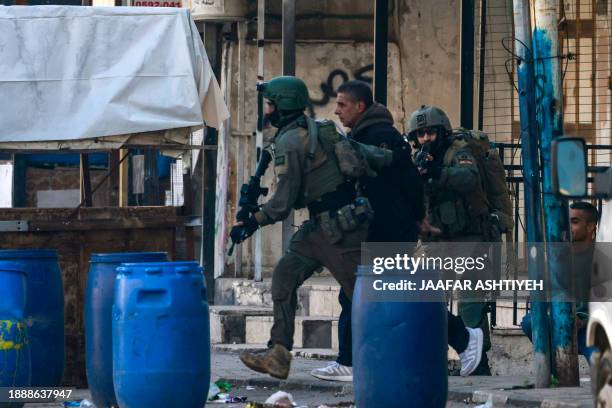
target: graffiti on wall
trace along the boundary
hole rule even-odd
[[[324,106],[328,104],[331,98],[335,98],[337,95],[337,88],[343,83],[349,80],[349,75],[345,70],[339,69],[333,69],[328,75],[327,80],[319,85],[323,95],[320,99],[311,99],[312,104],[316,106]],[[353,72],[354,79],[363,81],[371,84],[373,82],[373,78],[368,73],[373,72],[374,66],[373,64],[369,64],[358,69]]]

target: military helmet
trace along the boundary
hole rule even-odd
[[[262,92],[263,96],[273,102],[280,111],[292,111],[305,109],[309,104],[309,97],[307,88],[304,82],[300,79],[293,76],[280,76],[274,78],[267,82],[262,83],[257,86],[258,91]]]
[[[420,108],[413,112],[409,119],[406,121],[405,126],[408,132],[408,136],[412,138],[416,137],[416,131],[423,128],[430,127],[443,127],[447,132],[451,132],[452,128],[448,117],[442,109],[432,106],[422,105]]]

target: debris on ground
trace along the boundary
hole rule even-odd
[[[208,401],[209,404],[220,404],[239,403],[244,403],[248,400],[246,396],[230,396],[227,394],[219,394],[221,397],[212,401]]]
[[[223,380],[218,380],[215,382],[210,382],[207,400],[214,403],[240,403],[246,401],[247,397],[231,397],[229,393],[232,388],[231,384],[227,381]]]
[[[214,400],[216,399],[218,394],[222,392],[221,391],[220,389],[215,383],[211,382],[209,386],[209,388],[207,400],[210,401]]]
[[[232,388],[231,384],[227,381],[223,380],[219,380],[215,382],[215,385],[224,393],[228,393],[230,392]]]
[[[76,401],[67,401],[63,403],[64,407],[69,408],[67,407],[74,408],[93,408],[95,407],[93,403],[87,399],[82,399],[84,400]]]
[[[278,391],[271,395],[265,402],[265,403],[276,407],[283,408],[287,407],[288,408],[296,406],[292,395],[286,392],[282,391]]]
[[[489,395],[486,403],[484,404],[479,405],[473,408],[492,408],[494,407],[493,396],[491,395]]]

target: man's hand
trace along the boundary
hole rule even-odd
[[[238,244],[242,242],[252,235],[259,227],[258,223],[253,215],[246,221],[240,221],[235,224],[232,228],[230,234],[231,239],[234,244]]]
[[[427,215],[419,224],[420,232],[423,236],[429,236],[431,237],[441,235],[442,231],[438,228],[431,225],[427,219]]]

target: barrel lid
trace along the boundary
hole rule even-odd
[[[92,253],[90,259],[90,263],[133,263],[148,262],[163,261],[167,260],[167,252],[118,252],[116,253]]]
[[[8,250],[0,250],[0,259],[17,259],[15,258],[42,259],[46,258],[53,259],[57,259],[58,255],[57,250],[47,249],[12,249]]]
[[[0,260],[0,272],[19,272],[27,276],[27,271],[26,273],[27,267],[23,263],[8,261],[4,261]]]
[[[358,265],[356,274],[361,276],[366,275],[374,275],[373,271],[373,267],[370,265]]]
[[[117,272],[121,274],[138,273],[144,273],[148,275],[165,275],[178,273],[181,274],[200,274],[203,272],[203,268],[196,262],[190,261],[180,261],[176,262],[152,262],[130,263],[123,263],[117,268]]]

